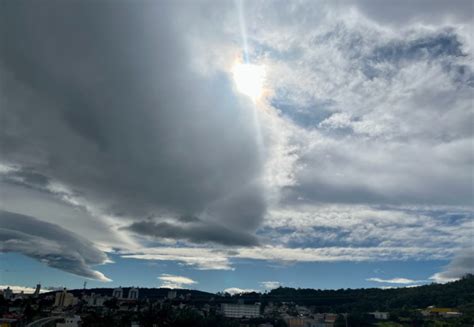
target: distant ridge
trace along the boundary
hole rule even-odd
[[[348,312],[355,310],[367,311],[376,310],[388,310],[396,308],[425,308],[432,305],[439,307],[456,307],[468,305],[474,305],[474,275],[470,274],[457,281],[444,284],[433,284],[407,288],[382,289],[378,288],[326,290],[306,289],[298,289],[283,287],[276,288],[267,293],[259,293],[255,292],[233,295],[219,293],[215,294],[198,290],[174,289],[178,296],[190,294],[193,301],[202,302],[210,301],[213,297],[215,302],[231,302],[240,299],[248,303],[260,302],[264,304],[270,302],[292,302],[302,305],[314,306],[318,310],[325,311]],[[166,297],[170,289],[164,288],[139,288],[140,294],[139,299],[162,299]],[[104,295],[111,295],[114,288],[97,288],[85,290],[81,289],[69,290],[75,295],[94,293]],[[131,287],[123,287],[125,295]],[[44,296],[52,292],[41,294]]]

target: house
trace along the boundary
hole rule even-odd
[[[389,313],[387,312],[381,312],[375,311],[377,312],[370,312],[369,315],[372,315],[375,319],[380,320],[385,320],[389,319]]]
[[[443,317],[445,318],[458,317],[462,315],[457,309],[451,308],[439,308],[431,306],[421,311],[421,314],[426,317]]]

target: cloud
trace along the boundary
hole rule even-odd
[[[188,287],[194,284],[197,284],[197,282],[187,277],[173,275],[167,274],[163,274],[157,278],[163,282],[160,287],[165,288],[173,288],[171,289],[179,288]]]
[[[231,265],[230,261],[225,253],[208,248],[168,247],[149,247],[133,252],[123,250],[121,256],[125,258],[130,258],[144,260],[171,261],[177,261],[185,264],[200,270],[231,270],[235,269]]]
[[[468,247],[458,252],[452,260],[441,272],[437,273],[430,277],[430,279],[437,283],[444,283],[453,281],[457,280],[461,278],[467,274],[474,274],[474,251],[472,247]]]
[[[292,7],[284,29],[276,18],[286,10],[285,6],[276,5],[265,11],[272,13],[257,19],[254,40],[255,57],[264,59],[265,65],[272,68],[268,78],[275,92],[272,104],[288,122],[297,126],[290,144],[294,146],[297,159],[291,171],[295,183],[283,189],[283,200],[292,205],[299,203],[324,203],[412,205],[438,205],[471,206],[473,194],[471,184],[472,150],[471,106],[473,82],[472,47],[466,33],[471,27],[466,20],[462,25],[441,23],[429,28],[414,24],[395,28],[375,22],[361,14],[356,1],[353,12],[343,5],[338,8],[321,5],[318,12],[308,4]],[[247,11],[258,13],[258,7]],[[419,10],[412,18],[424,12]],[[446,12],[439,11],[446,18]],[[275,30],[279,33],[268,33]]]
[[[101,281],[112,281],[100,272],[92,269],[92,265],[105,264],[108,260],[106,255],[95,247],[91,242],[59,226],[44,222],[31,217],[10,212],[4,211],[0,211],[0,248],[1,252],[17,252],[42,262],[51,267],[55,268],[80,276]]]
[[[2,90],[2,102],[6,104],[2,113],[6,125],[0,133],[2,157],[7,163],[20,168],[19,172],[10,172],[9,184],[21,180],[22,185],[30,186],[53,181],[71,191],[69,200],[79,200],[101,216],[114,217],[120,226],[149,217],[191,215],[202,219],[199,236],[191,238],[189,231],[175,230],[177,237],[204,242],[208,235],[211,242],[228,242],[216,236],[216,225],[225,228],[231,243],[255,243],[253,233],[260,224],[266,209],[266,201],[262,182],[263,164],[260,158],[254,123],[253,105],[250,100],[235,94],[230,78],[223,69],[203,72],[188,64],[197,56],[196,44],[189,40],[188,24],[176,25],[176,17],[184,17],[193,6],[184,7],[167,4],[120,4],[116,6],[76,3],[71,7],[52,1],[47,1],[40,6],[23,6],[21,2],[11,3],[4,8],[1,19],[5,27],[15,32],[0,49],[0,70],[8,88]]]
[[[377,288],[384,289],[389,289],[406,288],[410,288],[419,287],[423,285],[419,285],[413,284],[415,285],[411,285],[395,286],[381,286]]]
[[[405,0],[397,1],[396,5],[392,3],[383,4],[375,0],[357,0],[348,3],[355,5],[356,8],[370,18],[384,24],[391,24],[402,27],[408,24],[418,23],[433,24],[442,24],[447,22],[456,23],[469,22],[472,17],[473,3],[468,0],[455,0],[451,5],[443,1],[420,0],[416,1]]]
[[[257,292],[256,290],[252,289],[243,289],[235,287],[230,287],[232,288],[227,288],[223,291],[226,293],[228,293],[232,295],[239,294],[255,292]]]
[[[203,270],[233,270],[232,259],[243,259],[262,260],[270,262],[292,263],[309,262],[338,262],[342,261],[357,262],[399,260],[439,260],[450,256],[455,251],[451,249],[438,249],[434,252],[432,248],[412,247],[385,247],[381,246],[367,247],[348,247],[290,248],[282,246],[236,247],[231,250],[193,247],[151,247],[131,253],[123,251],[120,255],[125,258],[131,258],[143,260],[175,261]]]
[[[264,281],[259,283],[264,287],[262,288],[268,289],[268,290],[277,288],[281,286],[280,282],[276,281]]]
[[[140,235],[146,235],[160,238],[183,239],[193,243],[202,243],[211,242],[229,246],[242,245],[257,245],[259,240],[253,235],[238,231],[233,231],[223,226],[220,226],[215,223],[209,224],[196,219],[197,220],[191,222],[178,224],[166,222],[160,222],[144,221],[136,222],[125,228]]]
[[[70,193],[65,189],[54,183],[50,184],[45,188],[34,188],[21,184],[13,184],[7,181],[9,175],[0,174],[0,192],[2,200],[0,203],[0,210],[13,212],[27,216],[31,216],[45,222],[58,225],[79,235],[87,235],[87,238],[103,250],[110,251],[115,248],[125,247],[131,249],[139,247],[135,241],[131,239],[129,235],[115,228],[116,223],[109,217],[97,213],[86,206],[76,198],[71,197]]]
[[[380,283],[399,284],[410,284],[420,282],[424,282],[420,280],[415,280],[404,278],[400,278],[384,279],[373,277],[365,280]]]
[[[368,247],[392,247],[397,248],[410,247],[431,248],[433,253],[442,253],[446,248],[451,249],[460,248],[470,240],[470,226],[473,216],[471,208],[424,206],[388,206],[350,205],[318,205],[306,204],[302,200],[303,204],[286,206],[275,208],[269,211],[259,234],[263,239],[273,240],[271,244],[288,247],[343,247],[347,246]],[[450,251],[444,259],[448,258],[454,252]]]
[[[20,293],[31,294],[35,292],[36,288],[34,287],[30,287],[15,285],[0,285],[0,290],[5,290],[6,288],[10,288],[13,292],[14,293]],[[45,289],[43,287],[40,291],[40,293],[48,292],[52,290],[48,289]]]
[[[403,1],[389,9],[375,1],[356,1],[335,5],[329,2],[273,3],[245,2],[249,60],[267,66],[267,96],[257,108],[248,99],[235,93],[228,66],[242,53],[240,20],[231,2],[165,3],[71,4],[48,1],[32,6],[21,0],[7,4],[0,14],[1,23],[13,33],[0,47],[0,72],[7,86],[0,91],[3,126],[0,135],[2,209],[37,218],[89,237],[100,249],[117,250],[123,257],[151,260],[174,260],[197,269],[231,270],[238,259],[290,262],[306,262],[441,259],[451,258],[470,238],[472,214],[472,93],[473,85],[471,1],[458,1],[455,6],[440,3]],[[448,268],[435,278],[453,278],[456,268]]]

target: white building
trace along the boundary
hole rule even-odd
[[[379,312],[378,311],[374,312],[368,313],[373,316],[374,316],[375,319],[380,320],[387,320],[389,317],[389,313],[387,312]]]
[[[243,304],[221,304],[221,310],[222,314],[226,317],[235,318],[255,318],[260,317],[260,304],[249,305]]]
[[[68,317],[64,318],[64,322],[56,323],[56,327],[79,327],[81,322],[81,317],[76,315],[72,317]]]
[[[67,293],[67,291],[65,287],[62,292],[57,292],[55,296],[55,301],[54,306],[59,307],[65,307],[73,305],[77,303],[77,300],[72,293]]]
[[[87,305],[93,307],[101,307],[107,299],[107,297],[104,297],[99,294],[92,293],[92,294],[86,297],[85,298]]]
[[[120,286],[119,288],[116,288],[113,290],[112,297],[119,299],[122,299],[123,297],[123,290]]]
[[[136,288],[131,288],[129,291],[128,295],[128,299],[131,300],[138,300],[139,290]]]

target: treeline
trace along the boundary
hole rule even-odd
[[[264,294],[256,293],[250,293],[233,296],[232,298],[236,298],[243,299],[249,302],[257,301],[265,303],[272,302],[293,302],[297,304],[311,306],[315,307],[319,312],[349,312],[355,310],[365,312],[373,311],[377,310],[382,311],[389,311],[393,309],[404,308],[425,308],[432,305],[439,307],[458,307],[467,305],[474,302],[474,275],[470,274],[457,281],[444,284],[433,284],[409,288],[379,289],[378,288],[360,289],[323,290],[307,289],[298,289],[283,287],[278,288]]]
[[[282,287],[274,289],[267,293],[256,293],[256,292],[234,295],[220,293],[216,294],[194,290],[177,290],[177,297],[191,294],[191,302],[212,302],[216,303],[231,302],[242,300],[246,303],[252,303],[259,302],[265,305],[271,302],[278,303],[286,302],[315,307],[318,312],[349,312],[355,310],[363,312],[376,311],[388,311],[401,308],[425,308],[432,305],[439,307],[459,307],[474,303],[474,275],[470,274],[457,281],[444,284],[433,284],[409,288],[379,289],[380,288],[327,290],[307,289]],[[140,299],[157,299],[166,297],[170,289],[139,288]],[[85,292],[89,294],[93,292],[97,294],[112,295],[113,288],[100,288],[102,289],[72,290],[75,295]],[[124,296],[128,294],[129,288],[124,288]]]

